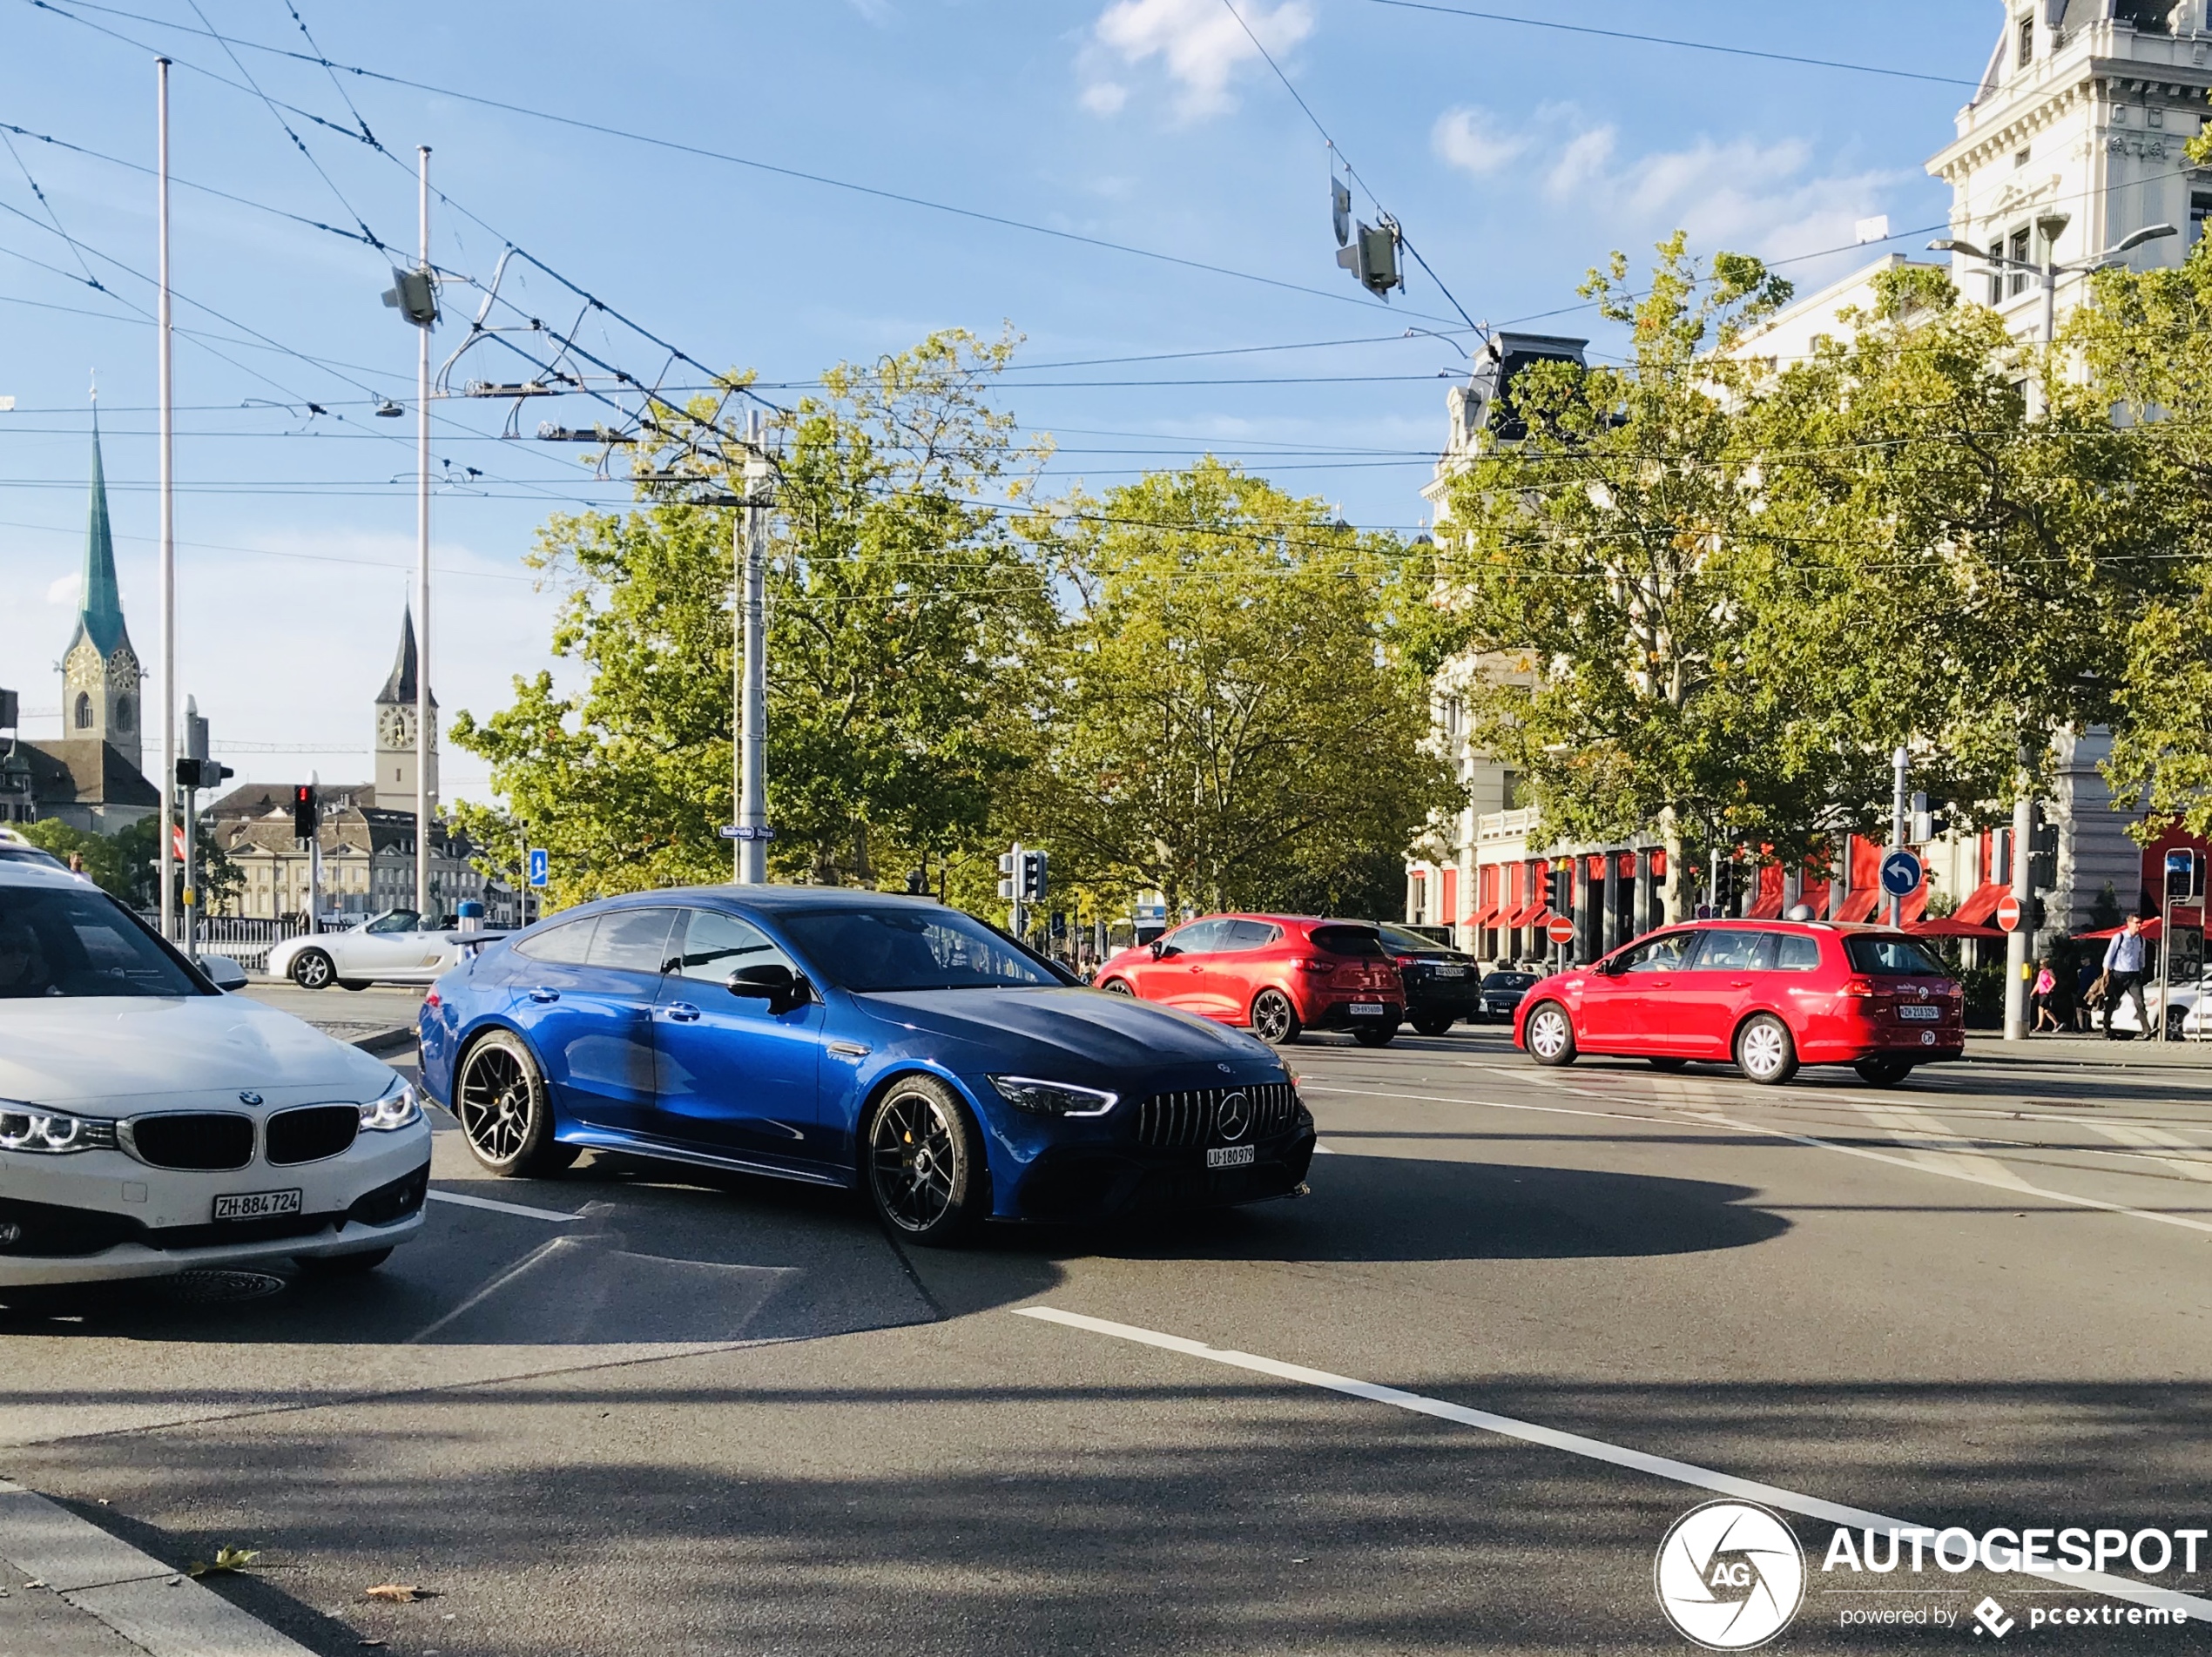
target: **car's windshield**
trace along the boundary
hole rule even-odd
[[[814,970],[833,986],[860,993],[999,987],[1057,987],[1062,980],[980,922],[950,908],[887,906],[880,909],[841,908],[792,914],[783,919],[784,929]]]
[[[1395,953],[1431,953],[1447,950],[1451,946],[1428,938],[1386,925],[1379,925],[1377,930],[1386,947]]]
[[[141,924],[104,893],[86,886],[62,888],[0,884],[0,1000],[62,997],[181,996],[210,994]]]
[[[1946,976],[1944,969],[1928,958],[1912,940],[1899,936],[1858,935],[1845,938],[1844,946],[1850,966],[1857,973],[1880,976]]]
[[[1517,972],[1494,972],[1483,980],[1481,987],[1486,990],[1495,990],[1526,989],[1537,981],[1534,975]]]

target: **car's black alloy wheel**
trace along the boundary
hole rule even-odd
[[[942,1082],[923,1075],[896,1079],[869,1114],[865,1136],[866,1180],[873,1205],[881,1220],[902,1238],[929,1247],[956,1243],[982,1218],[987,1199],[981,1147],[958,1099]]]
[[[320,949],[310,948],[301,952],[293,961],[289,973],[294,983],[301,988],[317,990],[328,987],[334,978],[334,969],[330,955]]]
[[[574,1162],[579,1152],[556,1141],[546,1083],[532,1056],[518,1038],[503,1030],[492,1032],[469,1048],[461,1062],[454,1089],[455,1112],[472,1154],[486,1167],[501,1175],[529,1176],[554,1174]]]
[[[1871,1085],[1886,1088],[1894,1086],[1904,1081],[1915,1067],[1911,1060],[1887,1056],[1872,1056],[1855,1061],[1853,1068],[1861,1079]]]
[[[1261,1040],[1274,1046],[1290,1045],[1298,1040],[1302,1027],[1290,999],[1280,990],[1270,988],[1263,991],[1255,998],[1251,1011],[1251,1029]]]
[[[1100,987],[1107,993],[1127,997],[1133,997],[1135,994],[1133,987],[1125,980],[1117,979],[1107,980]]]

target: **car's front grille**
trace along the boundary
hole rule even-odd
[[[1292,1084],[1284,1082],[1156,1094],[1139,1106],[1136,1134],[1141,1144],[1163,1148],[1197,1147],[1224,1142],[1219,1129],[1220,1106],[1231,1095],[1244,1095],[1251,1125],[1238,1136],[1240,1141],[1262,1139],[1285,1131],[1296,1118],[1298,1101]]]
[[[254,1133],[253,1120],[246,1115],[226,1113],[178,1113],[133,1118],[124,1128],[126,1147],[138,1160],[154,1167],[175,1169],[209,1171],[242,1169],[252,1161]]]
[[[354,1105],[324,1105],[290,1109],[269,1117],[265,1130],[266,1159],[273,1165],[287,1165],[314,1162],[339,1155],[350,1148],[359,1130],[361,1108]]]

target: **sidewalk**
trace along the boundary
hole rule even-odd
[[[1969,1031],[1966,1052],[1966,1061],[2030,1065],[2048,1064],[2114,1068],[2176,1068],[2212,1070],[2212,1042],[2196,1040],[2161,1041],[2141,1038],[2107,1041],[2095,1034],[2035,1036],[2021,1042],[2006,1042],[1996,1031]]]

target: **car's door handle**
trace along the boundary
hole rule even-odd
[[[684,1022],[697,1021],[701,1016],[700,1011],[696,1006],[686,1003],[676,1003],[669,1006],[667,1013],[670,1020]]]
[[[556,990],[545,987],[537,987],[529,992],[531,1000],[540,1003],[550,1003],[559,1000],[559,993]]]
[[[1739,989],[1750,987],[1751,980],[1730,980],[1730,987],[1733,989]]]

